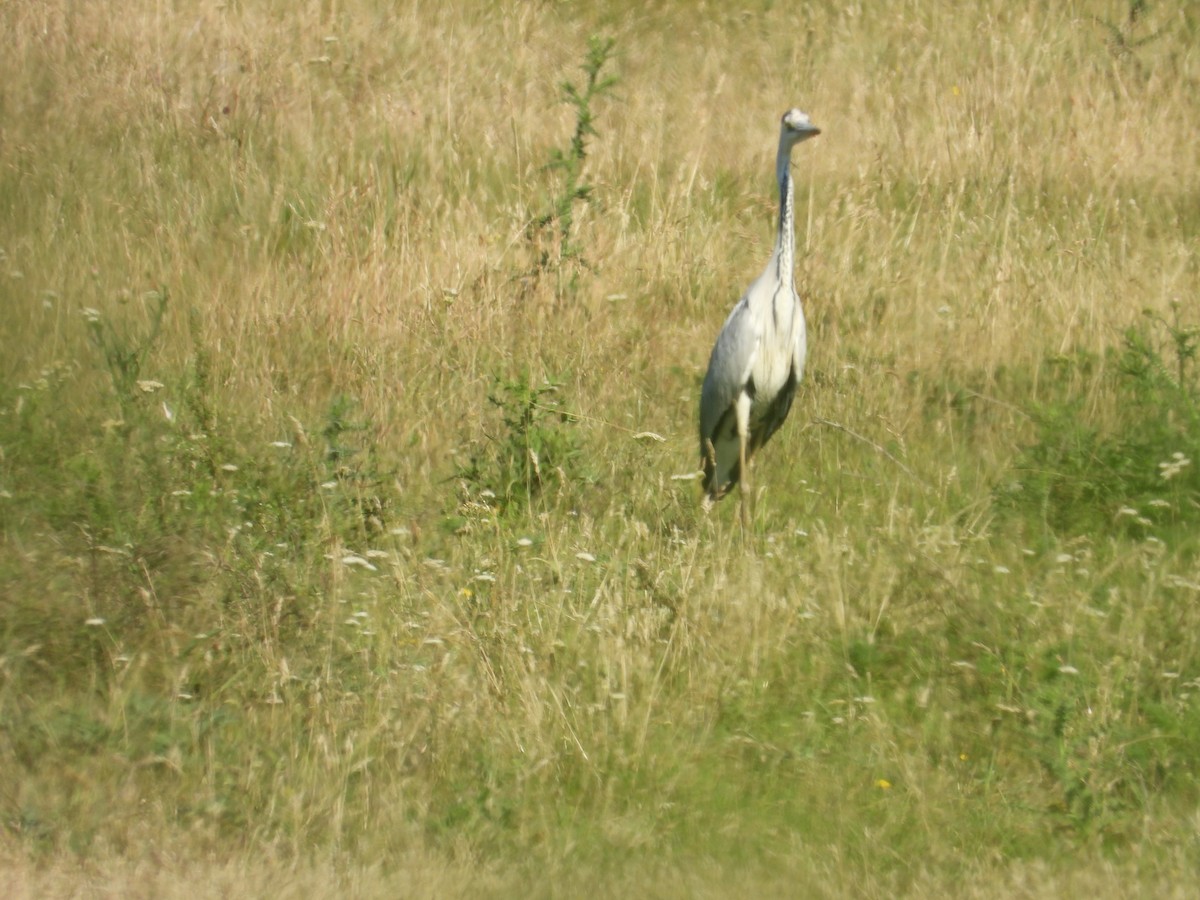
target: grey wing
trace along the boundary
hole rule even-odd
[[[757,423],[752,426],[749,445],[749,452],[755,452],[769,441],[786,419],[790,411],[796,391],[797,381],[794,365],[784,385],[761,415]]]
[[[751,428],[750,450],[755,451],[765,445],[786,419],[791,409],[798,385],[803,376],[806,354],[806,335],[802,320],[801,327],[792,350],[792,365],[786,381],[772,399],[767,407],[761,411],[757,424]]]
[[[749,304],[743,299],[731,313],[720,333],[712,351],[707,372],[703,383],[700,408],[700,438],[703,452],[703,442],[713,436],[721,421],[748,380],[754,356],[759,344],[760,336],[751,316]]]

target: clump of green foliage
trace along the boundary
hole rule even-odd
[[[1124,22],[1115,22],[1094,16],[1093,21],[1103,28],[1107,34],[1107,44],[1114,58],[1134,61],[1138,69],[1144,74],[1144,66],[1134,55],[1135,51],[1162,36],[1166,29],[1160,28],[1146,34],[1138,34],[1145,20],[1149,5],[1145,0],[1131,0]]]
[[[146,387],[138,385],[146,360],[157,342],[169,301],[169,294],[165,288],[147,293],[145,299],[153,304],[149,310],[149,324],[144,333],[138,334],[132,328],[127,331],[118,329],[110,319],[103,318],[94,310],[85,310],[89,340],[102,356],[112,380],[113,388],[122,407],[126,409]]]
[[[1097,529],[1140,532],[1151,526],[1194,527],[1200,520],[1200,382],[1196,367],[1200,328],[1184,324],[1177,304],[1170,319],[1149,313],[1143,322],[1127,329],[1112,365],[1114,389],[1120,399],[1117,426],[1102,428],[1087,421],[1081,413],[1083,398],[1075,397],[1046,407],[1035,414],[1038,427],[1037,439],[1023,450],[1015,466],[1016,478],[1005,487],[1001,500],[1036,514],[1053,533],[1077,534]]]
[[[574,472],[580,451],[574,416],[562,407],[561,396],[563,380],[549,377],[539,384],[533,381],[527,372],[512,378],[495,377],[487,401],[499,411],[500,427],[497,433],[488,435],[483,446],[458,473],[460,478],[479,491],[489,491],[503,508],[522,503],[527,505],[535,499],[568,482]]]
[[[539,253],[536,265],[538,271],[561,270],[570,263],[586,265],[573,231],[576,204],[592,202],[594,187],[584,179],[583,172],[589,138],[596,136],[594,102],[612,91],[618,81],[617,76],[603,73],[612,57],[616,39],[593,36],[589,40],[587,55],[583,65],[584,79],[582,86],[565,79],[560,86],[562,102],[572,107],[575,113],[575,126],[569,146],[565,149],[555,148],[546,169],[561,174],[561,183],[550,201],[548,210],[533,220],[528,235],[531,241],[540,242],[545,232],[553,232],[556,242],[553,246],[543,246]],[[578,273],[574,272],[567,285],[572,286]]]
[[[347,394],[338,393],[330,402],[321,432],[325,445],[323,460],[323,474],[328,480],[324,484],[335,484],[339,487],[340,509],[352,531],[372,534],[381,531],[390,519],[396,504],[395,478],[389,468],[381,463],[372,433],[372,423],[358,409],[358,402]],[[357,442],[349,442],[349,436],[358,433],[364,435]]]

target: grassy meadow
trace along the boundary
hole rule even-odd
[[[1200,871],[1200,14],[1196,3],[572,3],[10,1],[0,5],[0,765],[0,877],[10,897],[427,896],[1184,896]],[[735,496],[705,515],[699,502],[696,412],[707,356],[727,312],[770,255],[777,207],[773,170],[779,114],[797,105],[824,131],[796,150],[797,270],[809,324],[809,368],[788,422],[756,462],[753,527],[742,535]]]

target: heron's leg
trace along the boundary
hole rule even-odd
[[[704,455],[702,461],[702,467],[707,467],[708,470],[715,473],[717,466],[717,457],[714,444],[712,438],[706,438],[704,442]]]
[[[741,521],[744,533],[749,527],[749,513],[747,501],[747,496],[750,490],[750,481],[747,452],[751,398],[748,393],[743,392],[738,398],[736,405],[736,420],[739,444],[739,492]]]
[[[715,447],[711,438],[706,438],[704,442],[704,449],[701,463],[708,489],[704,491],[702,498],[702,509],[707,513],[712,508],[715,498],[719,498],[718,488],[716,482],[716,472],[717,464]]]
[[[740,469],[739,488],[740,514],[742,527],[745,532],[749,527],[747,495],[750,489],[749,478],[746,455],[746,449],[747,441],[746,436],[743,432],[739,437],[739,463]]]

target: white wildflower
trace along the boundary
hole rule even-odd
[[[1158,463],[1161,477],[1165,480],[1169,480],[1177,475],[1185,468],[1191,464],[1191,460],[1186,457],[1182,452],[1174,452],[1170,460]]]
[[[361,556],[353,554],[348,554],[341,559],[342,564],[347,566],[364,568],[370,571],[377,571],[377,567]]]

